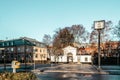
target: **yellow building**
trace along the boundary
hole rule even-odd
[[[34,46],[33,49],[34,49],[34,53],[33,60],[36,62],[46,62],[47,60],[47,48],[46,47]]]

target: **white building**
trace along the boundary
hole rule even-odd
[[[63,48],[63,55],[57,56],[51,56],[51,62],[62,62],[69,63],[74,62],[75,63],[79,62],[84,63],[91,63],[92,62],[91,59],[91,55],[77,55],[77,48],[70,46],[66,46],[68,47]]]

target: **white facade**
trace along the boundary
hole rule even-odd
[[[77,48],[75,48],[71,46],[66,46],[68,47],[63,48],[63,53],[64,51],[63,55],[59,56],[51,56],[51,62],[78,62],[87,63],[91,63],[91,55],[77,55]]]
[[[77,58],[81,60],[79,61],[82,63],[91,63],[92,62],[91,59],[92,59],[91,55],[82,55],[78,56],[80,58]]]

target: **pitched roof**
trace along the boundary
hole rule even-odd
[[[25,45],[34,46],[36,44],[34,44],[29,41],[25,39],[12,39],[14,40],[9,40],[0,42],[0,47],[5,47],[16,46]]]
[[[70,46],[68,46],[66,47],[62,49],[64,50],[69,48],[70,50],[71,48],[75,49],[77,48]]]

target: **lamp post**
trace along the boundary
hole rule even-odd
[[[101,66],[100,65],[101,61],[100,58],[101,54],[100,45],[100,38],[101,30],[104,29],[105,25],[105,20],[101,20],[99,21],[94,21],[94,27],[96,31],[97,29],[98,33],[98,69],[100,72]]]

